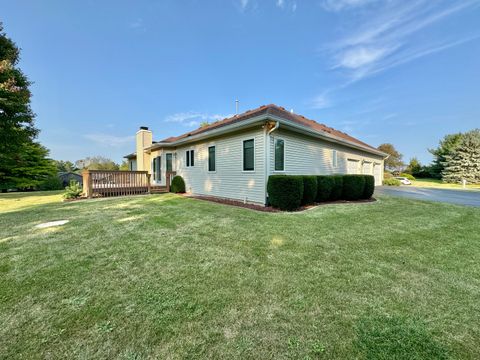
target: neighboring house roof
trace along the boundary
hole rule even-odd
[[[285,108],[272,104],[260,106],[260,107],[213,123],[199,128],[175,137],[170,137],[153,143],[151,147],[146,150],[166,146],[174,146],[178,143],[193,140],[199,137],[205,137],[216,134],[221,130],[228,131],[230,127],[234,128],[255,118],[270,118],[273,120],[280,119],[284,120],[290,125],[296,125],[297,129],[303,129],[334,141],[346,144],[348,146],[354,146],[382,156],[388,155],[375,148],[345,133],[297,114],[287,111]]]
[[[125,155],[124,158],[129,159],[135,159],[137,157],[136,153],[130,153],[132,154]]]

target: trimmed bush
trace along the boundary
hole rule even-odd
[[[387,178],[389,179],[384,179],[383,184],[383,185],[390,186],[400,186],[401,184],[401,183],[398,179],[392,178]]]
[[[364,175],[365,181],[364,191],[363,194],[361,198],[364,199],[370,199],[372,196],[374,192],[375,188],[375,180],[374,176],[370,175]]]
[[[270,205],[285,210],[291,211],[297,209],[301,204],[303,198],[304,184],[303,177],[298,176],[278,175],[271,175],[268,180],[267,187]]]
[[[174,193],[185,193],[185,184],[184,180],[181,176],[177,175],[172,180],[170,191]]]
[[[365,184],[365,177],[362,175],[350,175],[343,175],[343,188],[342,195],[343,199],[348,200],[357,200],[362,198],[364,192]]]
[[[332,192],[332,190],[335,185],[335,180],[333,176],[317,176],[317,189],[316,200],[317,202],[321,202],[329,200]]]
[[[343,175],[334,175],[330,177],[333,179],[333,185],[330,196],[330,200],[333,201],[342,199],[343,187]]]
[[[78,182],[74,180],[70,180],[70,184],[66,187],[65,188],[65,192],[62,196],[66,199],[75,199],[80,197],[83,191],[82,187]]]
[[[408,179],[409,180],[416,180],[414,176],[410,174],[406,173],[402,173],[398,176],[403,177],[404,177]]]
[[[308,176],[302,176],[303,182],[303,192],[302,205],[306,205],[315,203],[317,192],[317,177],[315,176],[310,176],[306,175]]]

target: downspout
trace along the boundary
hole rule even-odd
[[[277,121],[272,129],[268,130],[266,130],[265,143],[266,152],[265,150],[266,157],[265,166],[265,203],[267,203],[267,184],[270,171],[270,134],[279,128],[280,124],[281,123]]]

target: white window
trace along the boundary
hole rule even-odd
[[[332,150],[332,167],[336,168],[338,166],[337,151],[338,150]]]
[[[275,141],[274,163],[274,167],[275,171],[284,171],[285,169],[284,163],[285,161],[285,144],[283,139],[278,139],[278,137]]]
[[[254,139],[250,139],[248,140],[244,140],[243,143],[243,171],[254,171],[254,155],[255,157],[254,148]]]
[[[186,153],[186,167],[193,167],[194,165],[194,150],[187,150]]]

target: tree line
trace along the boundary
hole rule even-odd
[[[475,184],[480,183],[480,129],[475,129],[462,133],[448,134],[439,141],[439,145],[435,148],[427,150],[433,155],[433,161],[427,165],[422,165],[416,157],[411,158],[407,165],[402,160],[402,154],[396,150],[394,146],[388,143],[379,145],[378,149],[390,155],[385,161],[385,170],[393,172],[405,172],[419,178],[429,178],[440,179],[445,182],[452,183],[460,183],[464,180],[469,183]]]

